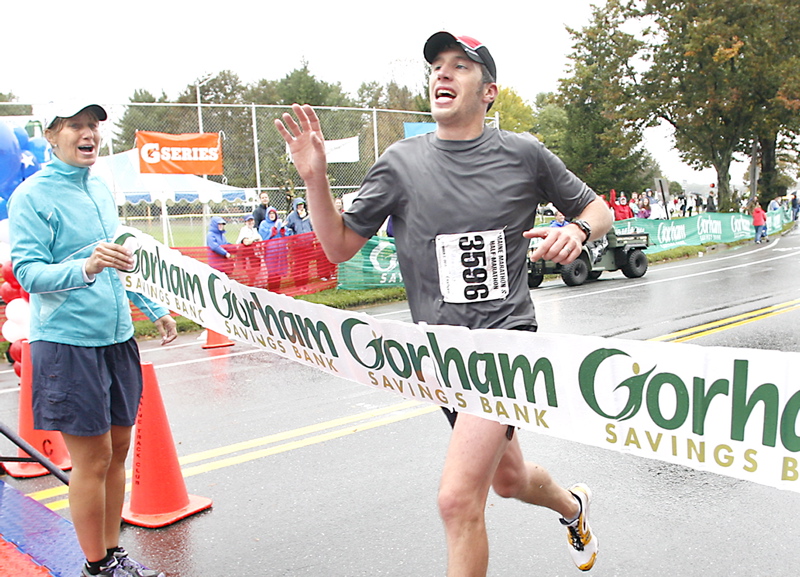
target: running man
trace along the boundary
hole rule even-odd
[[[311,106],[292,105],[297,121],[288,112],[275,125],[289,145],[296,168],[306,184],[313,226],[331,262],[347,261],[373,236],[387,217],[392,216],[400,265],[414,322],[459,326],[536,331],[537,324],[526,280],[526,258],[530,237],[543,239],[530,259],[542,258],[566,265],[579,256],[584,243],[602,237],[613,224],[606,204],[530,134],[517,134],[485,127],[485,116],[498,94],[495,63],[488,49],[473,38],[440,32],[427,39],[423,54],[430,65],[429,92],[432,114],[437,124],[436,132],[400,141],[391,146],[369,171],[358,196],[344,215],[335,209],[328,180],[323,136],[318,118]],[[484,513],[490,487],[499,495],[556,510],[567,527],[571,555],[578,568],[589,571],[595,561],[599,543],[588,525],[590,490],[580,483],[567,490],[557,485],[545,469],[525,460],[513,428],[477,416],[447,412],[453,430],[441,479],[438,503],[446,534],[449,577],[485,577],[489,555]],[[437,266],[437,251],[465,258],[469,243],[487,243],[493,240],[506,243],[506,270],[487,271],[502,282],[497,289],[469,283],[461,275]],[[533,228],[537,204],[551,202],[573,222],[561,228]],[[449,282],[439,282],[447,274]]]

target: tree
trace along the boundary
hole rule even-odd
[[[245,105],[244,95],[247,88],[241,81],[237,74],[229,70],[223,70],[203,82],[200,78],[194,83],[188,85],[178,97],[178,102],[196,105],[190,108],[183,108],[182,122],[178,132],[197,132],[201,129],[198,115],[202,114],[202,132],[219,132],[222,136],[222,148],[225,176],[208,176],[210,180],[242,187],[255,187],[256,181],[251,112]],[[198,84],[199,86],[199,107],[198,104]]]
[[[137,89],[128,101],[133,104],[146,104],[141,106],[129,106],[116,126],[114,130],[113,146],[115,151],[125,151],[136,147],[135,134],[137,130],[173,133],[177,130],[178,112],[173,106],[166,106],[168,102],[167,96],[163,93],[157,100],[151,93],[144,89]],[[165,106],[144,106],[159,104],[165,104]]]
[[[365,108],[378,108],[390,110],[425,111],[424,107],[420,108],[420,101],[427,98],[426,94],[416,93],[406,86],[401,86],[392,80],[385,85],[381,85],[376,81],[362,83],[358,90],[354,105]]]
[[[292,71],[277,83],[278,104],[290,105],[294,103],[307,104],[318,106],[352,106],[352,102],[344,92],[339,82],[332,84],[317,79],[310,71],[307,62],[303,61],[301,67]]]
[[[759,32],[744,39],[742,64],[752,78],[750,97],[754,100],[753,107],[758,112],[753,133],[758,143],[761,168],[758,188],[763,199],[769,199],[786,194],[787,188],[794,183],[788,175],[797,165],[796,151],[792,136],[797,134],[800,127],[800,20],[797,16],[800,4],[797,0],[776,2],[772,0],[760,3],[748,14],[748,26]]]
[[[683,159],[697,168],[712,166],[716,170],[720,212],[732,209],[729,171],[734,153],[740,150],[750,135],[756,118],[747,92],[751,84],[743,64],[745,43],[743,39],[752,34],[741,27],[752,14],[753,3],[749,0],[734,3],[718,0],[681,5],[655,0],[641,15],[655,19],[656,27],[649,35],[655,40],[648,45],[653,64],[643,77],[645,95],[650,97],[653,110],[675,128],[676,143]]]
[[[358,89],[355,101],[355,105],[358,107],[367,108],[379,108],[383,100],[384,89],[379,83],[375,81],[363,82]]]
[[[676,146],[683,160],[695,168],[713,167],[716,171],[720,211],[736,209],[731,193],[729,170],[735,153],[748,151],[753,138],[760,142],[766,187],[774,171],[774,148],[782,131],[797,132],[797,113],[789,114],[798,99],[798,18],[799,0],[693,0],[682,2],[671,0],[610,0],[605,8],[596,11],[594,24],[579,35],[585,43],[599,37],[598,53],[608,54],[619,65],[593,95],[604,100],[604,115],[651,126],[663,119],[675,129]],[[636,39],[624,31],[638,28]]]
[[[0,116],[20,116],[18,115],[28,116],[32,114],[32,109],[30,105],[7,104],[0,104]],[[3,93],[0,92],[0,103],[15,103],[17,99],[13,92]]]
[[[534,124],[534,117],[533,108],[526,102],[511,88],[505,87],[499,89],[498,95],[489,114],[498,113],[500,118],[500,128],[506,130],[519,133],[532,131]]]
[[[635,55],[641,44],[634,36],[622,30],[623,16],[614,0],[609,1],[610,8],[593,8],[593,22],[580,32],[570,30],[574,40],[571,76],[562,80],[559,101],[566,113],[566,129],[560,148],[560,155],[569,169],[598,192],[604,192],[611,189],[631,191],[640,190],[651,184],[656,169],[652,160],[642,147],[642,131],[645,123],[638,118],[620,113],[619,102],[627,102],[634,87],[630,79],[630,59]]]
[[[557,101],[554,93],[539,93],[535,99],[534,122],[532,132],[546,147],[560,157],[567,130],[568,119],[566,111]]]

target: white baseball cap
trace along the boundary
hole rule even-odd
[[[96,116],[99,121],[105,121],[108,116],[106,111],[100,104],[87,104],[85,100],[65,100],[67,101],[53,102],[49,103],[46,109],[45,120],[45,125],[48,129],[56,118],[71,118],[85,111],[90,111]]]

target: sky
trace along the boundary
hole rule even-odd
[[[229,0],[217,3],[177,0],[85,0],[79,3],[56,0],[40,0],[34,3],[13,2],[3,6],[3,45],[6,52],[0,59],[0,92],[13,92],[19,102],[37,104],[81,95],[105,105],[126,103],[137,88],[174,98],[189,84],[225,69],[235,71],[244,83],[280,79],[306,61],[312,74],[326,82],[340,82],[347,93],[354,94],[363,81],[396,82],[418,89],[425,78],[422,48],[427,37],[440,30],[473,36],[488,46],[497,64],[499,85],[512,88],[525,100],[532,103],[539,92],[557,91],[559,79],[566,76],[571,39],[564,26],[579,29],[591,22],[591,0],[560,0],[556,2],[481,1],[469,0],[447,3],[412,0],[394,3],[342,3],[318,0],[276,3]],[[714,170],[696,172],[678,160],[668,131],[659,128],[646,133],[646,146],[669,179],[685,183],[712,183],[717,179]],[[732,170],[733,184],[740,183],[742,170]]]

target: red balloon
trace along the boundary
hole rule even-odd
[[[17,298],[21,298],[21,289],[19,286],[15,287],[8,281],[4,281],[0,286],[0,297],[6,304]]]
[[[20,286],[15,277],[13,273],[12,264],[10,260],[2,264],[2,271],[3,279],[10,284],[15,287],[19,287]]]
[[[31,301],[30,300],[30,294],[26,291],[20,287],[20,296],[27,302]]]
[[[21,373],[22,363],[18,361],[14,361],[13,367],[15,374],[19,377],[21,377]]]
[[[22,339],[18,339],[18,340],[11,344],[8,350],[11,357],[15,362],[21,362],[22,356],[21,358],[22,352]]]

